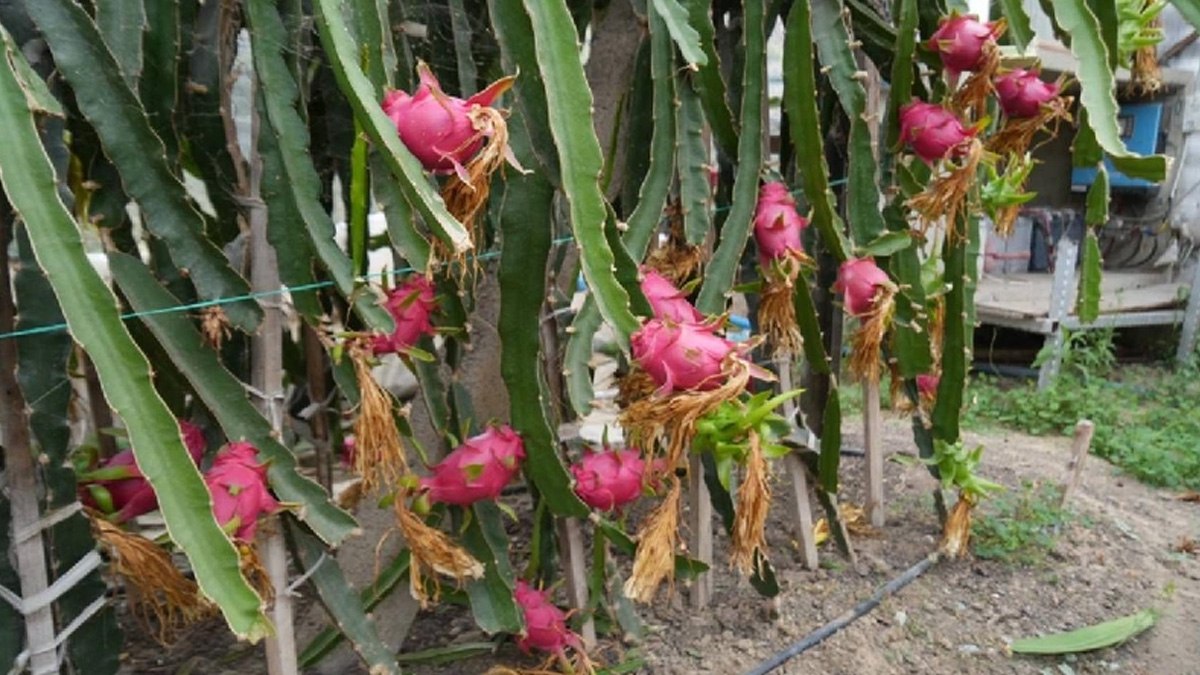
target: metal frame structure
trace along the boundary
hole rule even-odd
[[[1051,357],[1039,368],[1038,389],[1045,389],[1056,378],[1061,368],[1067,330],[1092,329],[1183,324],[1176,354],[1177,362],[1182,363],[1194,353],[1200,326],[1200,264],[1194,265],[1187,304],[1185,309],[1133,311],[1121,311],[1103,314],[1091,323],[1084,323],[1071,314],[1071,296],[1078,283],[1076,264],[1078,259],[1082,228],[1074,226],[1065,229],[1055,246],[1055,259],[1049,311],[1046,316],[1021,318],[990,312],[986,306],[977,307],[978,323],[1004,327],[1044,335]]]

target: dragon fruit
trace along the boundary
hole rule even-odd
[[[582,649],[581,639],[566,626],[566,613],[549,600],[549,591],[535,589],[523,580],[518,580],[514,594],[514,598],[523,615],[525,627],[524,634],[517,640],[517,645],[523,652],[528,653],[533,649],[561,655],[567,647]]]
[[[428,171],[441,174],[464,173],[462,168],[482,147],[485,135],[476,129],[471,113],[474,106],[490,107],[497,97],[511,86],[511,78],[501,79],[466,100],[445,94],[436,77],[426,64],[422,63],[417,67],[420,83],[413,95],[398,89],[387,93],[382,104],[383,110],[394,123],[400,139]]]
[[[639,286],[650,304],[655,317],[672,321],[678,323],[693,323],[703,321],[703,316],[687,299],[685,294],[680,290],[667,278],[652,268],[641,267],[642,279]]]
[[[510,426],[504,425],[497,427],[490,427],[483,433],[469,439],[431,468],[431,475],[420,480],[421,488],[427,490],[430,501],[465,506],[479,501],[497,498],[505,486],[514,478],[526,456],[522,439]]]
[[[371,344],[372,351],[376,355],[405,351],[415,345],[422,335],[431,335],[435,330],[430,318],[437,306],[432,282],[423,275],[418,274],[409,277],[403,284],[391,290],[385,303],[395,322],[395,328],[390,335],[376,335]]]
[[[259,518],[279,511],[280,505],[271,494],[266,482],[267,466],[258,462],[256,448],[248,442],[235,442],[229,444],[214,460],[213,465],[205,475],[205,481],[212,497],[214,515],[221,526],[232,530],[236,539],[251,542],[254,538]]]
[[[152,487],[141,473],[131,448],[126,449],[109,458],[96,469],[80,476],[80,498],[85,505],[108,513],[111,521],[119,524],[158,509],[157,497]],[[206,444],[204,433],[200,427],[186,420],[179,420],[180,433],[185,446],[194,463],[198,465],[204,455]]]
[[[952,73],[970,72],[979,69],[983,64],[986,56],[985,49],[988,44],[994,45],[997,34],[996,24],[979,22],[977,15],[968,15],[954,14],[942,19],[937,30],[928,41],[929,48],[939,53],[944,67]]]
[[[754,221],[754,237],[758,247],[760,264],[766,267],[773,260],[782,258],[792,254],[803,252],[801,237],[802,230],[808,225],[808,221],[796,211],[794,199],[785,184],[776,181],[765,183],[760,190]]]
[[[669,393],[687,390],[705,391],[717,388],[723,383],[722,369],[724,358],[736,349],[734,343],[715,334],[716,325],[688,323],[677,324],[659,319],[650,319],[631,338],[631,349],[633,357],[645,372],[658,384],[660,393]]]
[[[994,84],[1001,108],[1009,118],[1027,118],[1036,116],[1043,105],[1053,100],[1059,93],[1058,84],[1043,82],[1037,70],[1015,69],[995,77]]]
[[[646,465],[636,449],[586,452],[580,461],[569,467],[576,481],[575,490],[580,499],[593,508],[604,511],[613,511],[633,502],[641,495]]]
[[[874,307],[875,298],[879,288],[888,286],[892,284],[886,272],[877,266],[872,258],[848,259],[841,265],[835,285],[835,290],[843,293],[846,311],[853,316],[859,317],[870,313]]]
[[[906,142],[916,155],[928,164],[951,155],[961,154],[965,149],[967,141],[974,136],[974,131],[964,127],[958,117],[952,112],[940,106],[915,100],[900,108],[901,139]]]

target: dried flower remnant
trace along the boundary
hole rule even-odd
[[[109,570],[124,581],[129,611],[154,639],[164,645],[170,643],[182,628],[211,614],[216,609],[201,593],[196,583],[183,575],[174,565],[167,551],[142,536],[126,531],[93,513],[88,513],[97,540],[109,557]]]
[[[395,496],[394,509],[398,527],[411,553],[410,572],[410,593],[422,608],[427,608],[431,601],[437,601],[439,590],[435,575],[439,574],[452,578],[461,587],[467,580],[481,578],[484,573],[484,565],[451,539],[445,532],[431,526],[409,508],[407,493],[403,489]],[[426,588],[426,578],[433,580],[434,588],[432,599]]]

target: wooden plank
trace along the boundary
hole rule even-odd
[[[986,276],[980,281],[976,296],[976,305],[981,318],[989,315],[1017,319],[1049,317],[1053,278],[1050,274],[1026,273],[1000,277]],[[1101,310],[1103,314],[1166,308],[1178,305],[1187,285],[1176,282],[1164,282],[1162,273],[1104,271],[1101,287]],[[1077,289],[1072,288],[1067,298],[1068,306],[1072,306]]]

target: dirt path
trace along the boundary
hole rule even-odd
[[[991,561],[944,562],[855,624],[776,671],[790,674],[1009,673],[1071,672],[1057,669],[1063,663],[1077,673],[1119,672],[1170,675],[1200,674],[1200,561],[1194,556],[1173,551],[1183,537],[1200,538],[1200,507],[1118,475],[1108,463],[1089,457],[1084,481],[1069,507],[1078,514],[1045,562],[1027,568]],[[834,551],[822,551],[830,568],[812,572],[800,571],[787,550],[790,539],[781,522],[775,523],[771,544],[786,587],[776,622],[758,623],[766,608],[748,586],[721,572],[713,613],[698,617],[677,607],[654,613],[663,628],[646,646],[650,673],[740,673],[849,608],[930,551],[939,535],[928,495],[932,484],[924,467],[886,463],[889,521],[880,537],[858,539],[859,569],[850,569]],[[1131,613],[1151,605],[1165,610],[1159,624],[1129,644],[1074,658],[1016,658],[1006,655],[1006,642],[1028,635],[1069,629]],[[1012,488],[1025,481],[1059,481],[1069,454],[1069,439],[1049,439],[999,432],[966,435],[967,442],[985,444],[985,475]],[[842,500],[861,501],[861,458],[847,457]],[[906,420],[887,421],[884,447],[906,453],[912,444]],[[857,420],[846,421],[848,445],[862,443]]]

